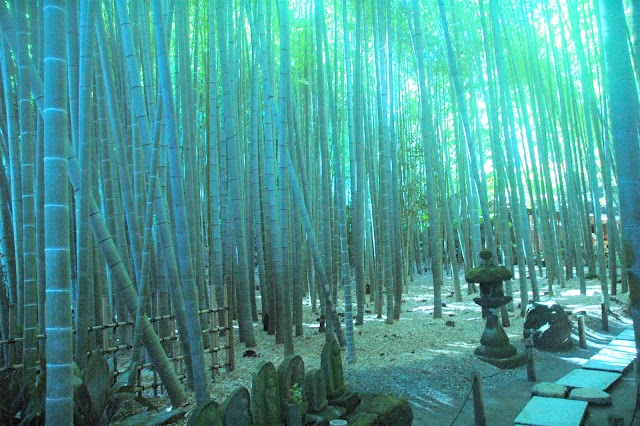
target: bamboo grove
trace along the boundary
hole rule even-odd
[[[199,310],[221,303],[229,286],[240,342],[254,348],[259,319],[287,355],[295,351],[293,337],[303,334],[302,309],[320,310],[347,353],[347,362],[356,362],[354,327],[362,323],[367,302],[390,325],[401,316],[401,298],[416,273],[433,276],[434,317],[441,317],[443,278],[452,277],[457,301],[474,288],[463,288],[459,276],[477,264],[480,248],[489,248],[520,278],[506,283],[506,291],[523,300],[537,300],[542,291],[552,293],[575,275],[586,292],[586,279],[599,279],[606,310],[609,295],[638,288],[638,148],[636,111],[637,42],[640,38],[637,0],[626,23],[622,1],[385,0],[67,0],[1,0],[0,5],[1,48],[0,163],[0,216],[2,239],[1,339],[20,339],[19,352],[2,345],[2,366],[21,365],[27,381],[35,382],[36,365],[47,360],[47,389],[47,422],[64,424],[73,419],[73,365],[83,366],[100,341],[86,330],[113,319],[136,319],[132,359],[138,359],[141,341],[175,406],[183,403],[187,394],[149,319],[151,311],[174,315],[187,373],[186,385],[201,406],[210,398]]]

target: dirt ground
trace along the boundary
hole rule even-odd
[[[487,425],[511,425],[530,398],[533,382],[528,381],[525,366],[509,370],[502,370],[477,359],[473,354],[484,328],[480,307],[473,303],[473,295],[467,295],[464,279],[463,302],[454,302],[452,279],[445,279],[443,319],[433,319],[433,299],[430,273],[415,277],[403,299],[401,319],[390,325],[373,313],[367,313],[363,325],[355,327],[356,363],[344,363],[345,378],[348,388],[361,393],[386,393],[408,398],[413,409],[415,425],[474,425],[473,401],[471,394],[471,375],[476,370],[482,377]],[[554,382],[587,360],[632,323],[626,309],[627,295],[618,295],[611,301],[610,332],[603,332],[600,316],[601,291],[598,280],[588,281],[587,295],[580,295],[577,280],[570,280],[564,288],[554,287],[555,296],[541,295],[541,301],[555,300],[571,313],[584,310],[587,314],[588,348],[583,350],[577,346],[577,320],[571,315],[574,326],[574,348],[561,352],[535,351],[537,380]],[[220,402],[238,386],[250,388],[252,375],[260,361],[270,360],[277,366],[284,356],[283,346],[274,344],[274,337],[267,335],[256,323],[257,357],[243,357],[244,344],[236,343],[236,368],[232,371],[221,371],[216,375],[212,388],[213,397]],[[622,414],[628,426],[635,413],[635,381],[632,366],[611,389],[613,405],[607,408],[589,408],[584,425],[607,425],[607,416],[612,410]],[[294,339],[295,351],[303,357],[307,369],[320,366],[319,356],[325,337],[318,330],[318,315],[312,312],[310,306],[304,306],[305,334]],[[505,329],[513,344],[521,350],[523,320],[520,316],[519,297],[514,295],[515,312],[511,316],[511,326]],[[547,290],[546,280],[539,278],[539,289]],[[632,424],[640,425],[640,413]],[[366,310],[373,310],[373,304],[369,303]]]

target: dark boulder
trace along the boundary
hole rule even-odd
[[[534,302],[527,305],[525,321],[523,328],[525,338],[532,338],[536,348],[551,350],[561,350],[566,349],[572,346],[572,342],[570,338],[572,329],[572,324],[564,310],[558,303],[551,301],[547,302]]]

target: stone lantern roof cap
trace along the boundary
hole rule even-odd
[[[477,267],[471,269],[466,273],[465,278],[467,282],[472,283],[486,284],[493,283],[500,283],[513,277],[513,275],[511,271],[503,266],[494,265],[492,260],[493,256],[490,250],[485,249],[480,252],[480,256],[483,260],[483,264]]]

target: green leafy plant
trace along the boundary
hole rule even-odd
[[[9,425],[12,424],[16,414],[17,413],[14,408],[20,389],[19,383],[20,378],[15,370],[4,371],[0,376],[0,392],[3,396],[0,400],[0,424],[5,424]]]
[[[74,424],[108,425],[122,411],[124,407],[134,402],[150,409],[156,410],[149,400],[137,394],[135,390],[135,379],[137,371],[137,364],[133,364],[126,370],[117,376],[116,381],[112,385],[115,368],[112,359],[106,360],[99,354],[93,353],[84,371],[77,371],[76,375],[81,379],[75,391],[75,403]]]
[[[297,405],[303,405],[302,389],[298,383],[294,383],[290,389],[289,390],[289,401]]]
[[[137,364],[131,366],[125,371],[117,376],[117,381],[113,381],[115,367],[111,358],[107,361],[100,353],[94,353],[83,372],[74,363],[74,424],[86,424],[95,426],[108,425],[116,416],[127,417],[124,408],[137,404],[151,410],[139,413],[128,420],[127,426],[142,425],[151,426],[160,424],[169,420],[184,417],[185,411],[162,412],[158,413],[149,400],[137,394],[135,390],[135,381],[137,370]],[[36,426],[45,424],[46,389],[46,361],[43,360],[40,373],[36,380],[26,380],[21,370],[11,370],[0,373],[0,425],[23,425]]]
[[[44,425],[44,409],[45,405],[46,383],[44,366],[39,379],[33,377],[34,373],[29,377],[23,375],[23,371],[18,369],[5,371],[0,375],[0,424],[5,425]]]
[[[20,424],[19,425],[45,425],[45,416],[44,416],[46,401],[46,362],[42,362],[41,371],[37,383],[33,389],[24,389],[22,394],[24,398],[25,405]]]

